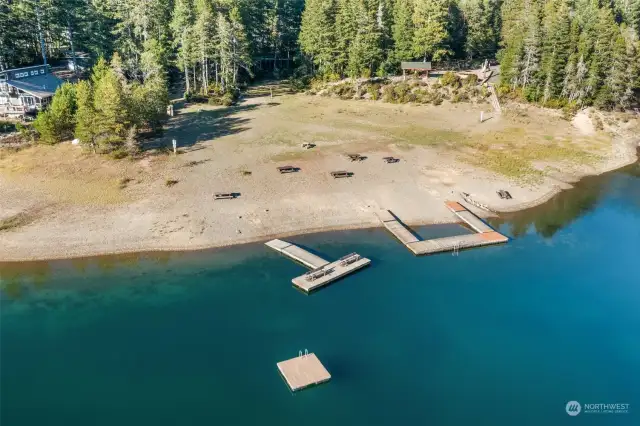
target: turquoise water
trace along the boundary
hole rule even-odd
[[[332,259],[354,250],[372,259],[372,266],[307,297],[291,287],[290,280],[305,270],[259,244],[196,253],[125,256],[54,262],[0,265],[2,284],[0,343],[0,418],[2,426],[61,425],[487,425],[640,425],[640,173],[636,167],[587,181],[544,206],[491,223],[514,238],[508,245],[417,258],[380,229],[306,235],[289,239]],[[277,362],[296,356],[303,349],[315,352],[333,376],[332,382],[291,395],[276,369]],[[629,403],[628,414],[581,414],[576,418],[567,416],[564,405],[572,399],[585,403]],[[418,228],[424,237],[468,232],[457,225]]]

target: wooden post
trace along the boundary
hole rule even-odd
[[[403,81],[406,81],[406,71],[407,70],[403,69]]]
[[[176,139],[172,139],[172,142],[174,155],[177,155],[177,143]]]
[[[483,121],[483,111],[481,111],[480,114],[480,123],[484,122]]]

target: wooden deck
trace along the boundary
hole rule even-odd
[[[378,213],[378,216],[385,227],[401,242],[412,252],[416,255],[423,255],[483,246],[508,242],[508,237],[497,232],[474,214],[459,203],[450,201],[445,203],[448,208],[457,216],[478,233],[474,234],[446,237],[427,240],[420,240],[389,211],[385,210]]]
[[[269,247],[294,260],[312,269],[317,269],[329,264],[329,261],[323,259],[316,255],[286,241],[277,239],[264,243]]]
[[[355,253],[350,254],[333,262],[327,261],[293,244],[279,239],[276,239],[265,243],[267,246],[294,260],[311,269],[312,270],[292,280],[293,285],[307,293],[329,284],[343,277],[369,265],[371,261]]]
[[[340,260],[330,263],[323,267],[320,271],[326,271],[326,274],[318,278],[311,280],[309,274],[302,275],[293,279],[292,282],[295,286],[308,293],[339,279],[340,278],[356,271],[369,265],[371,261],[366,258],[361,257],[353,263],[342,265]]]
[[[314,353],[299,356],[276,364],[282,376],[293,393],[308,387],[329,381],[331,379],[331,375],[325,368]]]

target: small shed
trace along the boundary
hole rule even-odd
[[[401,62],[401,66],[403,73],[403,77],[406,78],[406,71],[408,70],[410,71],[425,72],[427,77],[429,76],[429,73],[432,69],[431,62],[406,62]]]

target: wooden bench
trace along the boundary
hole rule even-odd
[[[236,194],[234,193],[216,193],[214,194],[214,198],[215,200],[226,199],[232,199],[236,198]]]
[[[278,171],[282,174],[287,173],[293,173],[298,171],[299,170],[297,167],[291,166],[280,166],[282,167],[277,167]]]
[[[346,157],[352,161],[352,162],[357,161],[362,161],[367,157],[364,157],[359,154],[346,154]]]
[[[353,173],[345,171],[334,171],[330,173],[333,178],[343,178],[350,177],[354,174]]]

